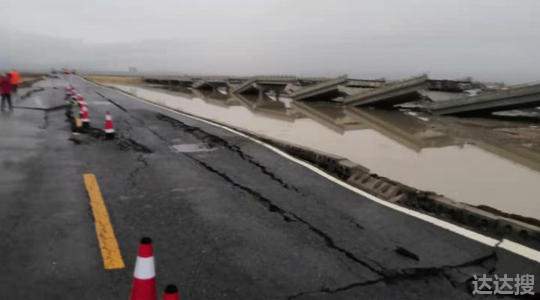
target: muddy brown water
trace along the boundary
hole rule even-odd
[[[540,219],[540,172],[526,162],[512,160],[510,156],[500,156],[499,146],[479,143],[475,145],[460,142],[429,127],[429,119],[397,112],[350,109],[342,109],[326,103],[297,103],[286,99],[264,98],[240,96],[227,96],[218,92],[194,92],[187,90],[176,92],[147,87],[110,84],[115,87],[161,105],[227,124],[269,137],[345,157],[368,168],[373,172],[422,190],[434,191],[455,200],[475,205],[487,205],[506,212]]]

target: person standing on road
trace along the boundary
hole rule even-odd
[[[7,102],[9,106],[9,110],[13,112],[13,108],[11,98],[12,87],[10,74],[9,73],[4,76],[0,77],[0,81],[1,103],[1,111],[4,111],[5,107],[5,102]]]

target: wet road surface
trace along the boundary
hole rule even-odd
[[[368,297],[416,299],[420,298],[463,299],[470,297],[470,280],[474,273],[540,274],[540,264],[504,250],[488,246],[378,204],[332,182],[252,141],[220,128],[137,101],[117,91],[91,84],[77,77],[70,77],[71,82],[88,102],[93,127],[102,128],[106,111],[112,112],[118,137],[112,142],[88,135],[78,144],[69,140],[71,133],[62,109],[44,109],[49,102],[52,108],[64,95],[65,80],[49,79],[38,83],[42,90],[17,103],[46,103],[40,109],[20,109],[0,115],[0,200],[0,234],[5,237],[0,250],[0,265],[4,266],[0,281],[0,299],[125,299],[129,293],[138,241],[143,235],[154,238],[158,286],[159,291],[168,283],[176,283],[185,299],[355,299]],[[126,267],[118,270],[104,270],[83,177],[85,173],[96,174]]]

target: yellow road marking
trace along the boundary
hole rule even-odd
[[[96,232],[97,237],[101,251],[104,267],[106,269],[123,269],[125,266],[112,225],[110,221],[109,215],[106,207],[95,175],[90,173],[83,174],[84,181],[90,200],[91,207],[93,212]]]

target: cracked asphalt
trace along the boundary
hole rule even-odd
[[[92,127],[102,128],[106,111],[111,111],[117,133],[116,140],[105,140],[97,129],[73,143],[63,108],[65,79],[46,79],[21,92],[26,97],[15,100],[16,112],[0,114],[0,234],[5,238],[0,248],[0,265],[4,266],[0,281],[0,299],[126,299],[129,293],[138,242],[143,235],[154,239],[158,287],[161,291],[167,283],[177,284],[183,299],[360,299],[369,297],[379,299],[471,299],[471,282],[473,274],[540,274],[539,264],[501,249],[487,246],[372,202],[251,141],[227,131],[178,114],[143,103],[115,90],[95,85],[73,75],[69,80],[88,102]],[[97,176],[126,266],[120,270],[104,270],[82,174],[90,172]],[[179,151],[187,146],[197,145],[205,151]]]

